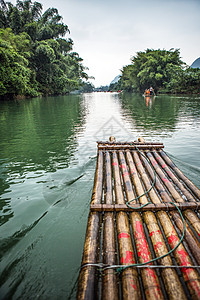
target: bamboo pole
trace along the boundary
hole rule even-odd
[[[96,280],[96,267],[92,266],[87,266],[87,264],[92,264],[97,263],[98,250],[99,244],[99,235],[100,217],[99,213],[95,212],[90,212],[88,219],[88,223],[87,227],[84,247],[82,259],[81,268],[78,281],[77,298],[79,300],[87,300],[96,298],[97,288],[96,290],[98,280]],[[92,203],[96,204],[101,203],[102,193],[103,171],[103,154],[101,150],[98,153],[96,171],[91,204]]]
[[[113,168],[114,184],[116,200],[115,203],[120,204],[125,204],[125,202],[122,189],[122,184],[119,169],[119,164],[117,155],[116,151],[113,151],[112,158],[113,164]]]
[[[103,264],[114,265],[116,264],[116,250],[115,237],[114,216],[114,212],[108,212],[104,214],[103,227]],[[102,282],[103,280],[102,291],[102,298],[106,300],[117,300],[119,296],[118,293],[118,279],[116,273],[114,269],[108,269],[103,272]],[[112,184],[111,163],[110,153],[106,151],[105,156],[105,204],[113,204]]]
[[[188,186],[197,197],[200,201],[200,190],[185,176],[179,169],[171,160],[164,151],[160,150],[160,154],[165,161],[172,169],[183,182]]]
[[[104,217],[103,228],[104,228],[103,233],[103,263],[106,264],[111,265],[115,265],[116,263],[116,251],[115,236],[114,219],[114,215],[115,214],[107,212],[109,213],[105,213]],[[102,278],[103,282],[102,289],[102,299],[109,300],[115,300],[119,299],[118,290],[118,279],[116,273],[114,269],[108,269],[103,272],[103,276]]]
[[[153,153],[156,160],[162,168],[167,174],[178,188],[179,188],[188,201],[196,201],[189,191],[183,186],[183,185],[171,171],[165,162],[158,153],[154,149]],[[186,210],[185,209],[184,214],[188,220],[199,236],[200,236],[200,221],[196,214],[192,211],[190,210]],[[184,202],[183,200],[182,202]]]
[[[151,203],[147,205],[149,206],[142,206],[139,204],[134,204],[134,209],[138,209],[141,212],[147,211],[151,211],[155,212],[160,210],[167,211],[171,211],[176,210],[177,212],[177,207],[178,207],[182,211],[188,208],[192,209],[196,209],[197,208],[197,204],[195,202],[185,203],[187,202],[183,203],[177,203],[176,206],[178,206],[176,207],[172,204],[171,203],[167,204],[163,203],[155,204]],[[91,204],[90,209],[90,211],[103,212],[117,212],[122,211],[127,212],[131,212],[133,211],[131,207],[129,207],[125,204],[114,204],[110,205],[104,204]]]
[[[163,229],[169,245],[172,249],[178,244],[180,240],[172,223],[166,212],[160,211],[157,214],[161,223]],[[198,274],[195,270],[188,268],[190,269],[181,269],[182,274],[185,281],[191,294],[192,298],[197,299],[200,297],[200,285],[199,281],[200,279]],[[178,248],[173,251],[174,255],[178,265],[191,266],[193,265],[191,259],[182,243]],[[140,162],[137,166],[139,172],[142,178],[147,190],[151,185],[150,181],[144,170],[144,166],[152,180],[154,179],[154,174],[149,164],[141,155],[140,158],[144,165]],[[171,200],[168,194],[162,185],[158,177],[157,178],[155,184],[156,189],[158,190],[159,194],[164,202],[170,202]],[[160,200],[157,193],[152,189],[149,193],[150,198],[153,203],[158,203]],[[135,151],[134,153],[134,160],[138,155]]]
[[[118,212],[116,216],[117,228],[117,232],[119,249],[120,263],[123,265],[127,265],[131,264],[135,262],[135,258],[132,244],[128,218],[126,213],[122,212]],[[136,269],[131,268],[127,268],[129,269],[124,270],[122,274],[122,296],[124,300],[140,299],[141,297],[138,275]],[[119,164],[116,152],[114,150],[113,155],[113,174],[114,178],[115,196],[115,200],[117,204],[125,203],[124,197],[122,189],[122,185],[119,168]]]
[[[146,212],[142,215],[147,226],[156,256],[159,257],[164,255],[168,253],[168,250],[165,244],[165,242],[160,230],[159,226],[153,212]],[[161,275],[164,282],[166,290],[170,299],[181,299],[179,300],[186,299],[185,294],[178,277],[175,270],[171,269],[161,269]],[[144,194],[144,190],[135,165],[132,158],[131,153],[127,150],[126,156],[131,176],[132,176],[133,182],[136,189],[136,193],[138,196]],[[171,265],[173,264],[170,256],[167,256],[160,260],[160,264],[165,265]],[[146,194],[139,199],[141,204],[145,204],[148,203],[148,198],[147,200]],[[137,158],[137,165],[139,162]]]
[[[199,224],[200,222],[198,216],[191,211],[191,210],[188,209],[184,211],[184,214],[187,219],[192,227],[194,228],[200,238],[200,233]]]
[[[138,258],[140,263],[144,263],[152,259],[151,253],[146,239],[143,227],[143,223],[140,215],[137,211],[130,214],[130,219],[133,231],[135,244],[136,244]],[[144,287],[145,291],[145,295],[147,299],[164,299],[156,272],[148,267],[141,270],[141,274]],[[119,151],[119,158],[126,194],[127,200],[129,201],[136,197],[135,196],[133,191],[132,184],[130,179],[128,170],[124,155],[122,151]]]
[[[97,162],[95,177],[93,190],[91,204],[97,204],[101,203],[102,195],[103,177],[103,153],[102,151],[98,151]]]
[[[110,154],[111,153],[107,152],[105,154],[105,190],[105,196],[104,194],[105,199],[105,203],[107,204],[111,204],[113,203],[112,186],[112,180],[111,167],[111,163]]]
[[[128,149],[130,150],[134,150],[135,148],[134,143],[130,144],[127,143],[127,144],[120,145],[116,144],[112,144],[108,143],[110,144],[99,144],[98,149],[99,147],[99,150],[113,151],[118,150],[123,150],[123,151]],[[142,150],[149,149],[159,149],[164,148],[163,144],[148,144],[150,145],[144,144],[137,144],[137,147]]]
[[[122,212],[119,212],[116,217],[117,223],[117,230],[119,249],[120,263],[123,265],[128,265],[133,264],[135,263],[135,259],[134,252],[132,244],[128,218],[126,213]],[[122,291],[123,299],[126,300],[141,299],[141,295],[140,290],[138,274],[136,269],[132,268],[127,268],[129,269],[125,269],[122,273]]]
[[[77,295],[77,299],[80,300],[91,300],[95,299],[97,291],[97,284],[98,280],[96,280],[96,268],[93,266],[87,266],[87,264],[92,264],[97,263],[97,259],[98,247],[100,218],[98,213],[92,212],[89,216],[87,229],[86,234],[85,242],[81,266],[81,270],[79,275]],[[86,265],[85,267],[83,266]]]

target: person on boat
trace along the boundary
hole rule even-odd
[[[146,89],[144,95],[145,96],[149,96],[150,94],[150,90],[148,89]]]
[[[150,96],[155,95],[154,89],[151,87],[149,88]]]

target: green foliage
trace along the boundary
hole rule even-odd
[[[125,90],[130,91],[144,92],[144,90],[150,86],[153,86],[156,91],[171,93],[199,92],[198,88],[199,84],[199,78],[200,70],[196,69],[186,68],[186,64],[181,61],[180,57],[180,53],[179,49],[161,50],[159,49],[157,50],[148,49],[144,52],[138,52],[132,59],[132,63],[124,67],[122,71],[122,76],[120,82],[120,87]]]
[[[22,55],[19,53],[23,50],[27,49],[27,40],[25,39],[23,40],[24,35],[20,36],[15,36],[8,28],[6,31],[6,34],[4,30],[0,30],[0,62],[1,60],[0,69],[0,95],[4,97],[13,97],[17,95],[26,95],[33,96],[37,95],[37,86],[33,87],[31,81],[31,71],[28,67],[28,60]],[[7,35],[7,40],[5,37]]]
[[[70,38],[65,40],[64,35],[69,32],[68,26],[62,22],[62,18],[59,14],[57,8],[49,8],[42,15],[42,4],[38,2],[33,2],[29,0],[22,1],[18,0],[16,6],[10,3],[6,3],[6,7],[0,8],[0,34],[1,44],[0,95],[6,97],[13,97],[20,94],[31,96],[42,94],[48,95],[51,94],[63,94],[78,88],[81,84],[83,79],[88,79],[88,75],[85,72],[85,68],[82,64],[82,60],[77,53],[72,52],[73,42]]]
[[[88,93],[93,92],[95,88],[93,84],[89,82],[83,82],[81,87],[79,91],[84,93]]]
[[[112,83],[111,83],[109,87],[109,91],[120,91],[121,89],[121,77],[118,82]]]

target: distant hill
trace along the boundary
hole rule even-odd
[[[117,75],[111,82],[110,84],[114,84],[118,82],[121,76],[122,75]]]
[[[192,63],[191,68],[200,68],[200,57],[198,58]]]

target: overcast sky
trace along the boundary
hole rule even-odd
[[[50,7],[56,7],[63,18],[64,23],[68,25],[71,33],[69,36],[74,42],[74,49],[84,60],[84,65],[89,68],[88,74],[96,78],[92,82],[96,86],[109,84],[120,71],[123,66],[130,63],[130,58],[135,55],[137,51],[143,51],[148,48],[155,49],[161,49],[180,48],[181,57],[183,61],[190,65],[196,58],[200,57],[200,22],[199,18],[200,8],[200,0],[56,0],[36,0],[42,4],[45,10]]]

